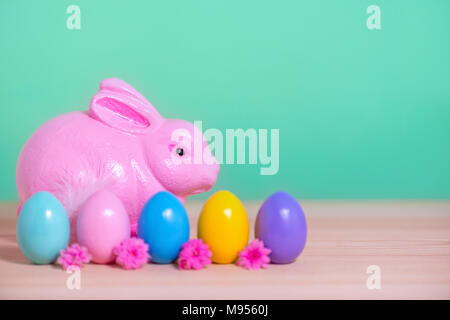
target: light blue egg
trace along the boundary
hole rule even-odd
[[[178,256],[182,244],[189,240],[189,223],[187,213],[183,205],[175,196],[168,192],[163,191],[156,194],[146,203],[140,215],[138,222],[138,237],[142,238],[149,246],[149,251],[152,261],[158,263],[172,263]]]
[[[69,242],[70,236],[70,225],[68,216],[66,211],[58,199],[48,192],[38,192],[31,196],[24,204],[20,212],[18,219],[16,232],[18,244],[20,249],[27,259],[36,264],[49,264],[54,262],[59,255],[60,250],[66,248]]]

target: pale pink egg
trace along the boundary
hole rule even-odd
[[[114,247],[124,240],[130,237],[130,222],[126,211],[120,199],[112,193],[107,191],[99,191],[91,196],[80,208],[77,220],[77,235],[78,243],[87,248],[92,257],[92,261],[101,264],[112,263],[115,259],[113,252]]]

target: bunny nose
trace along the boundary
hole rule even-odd
[[[196,183],[192,186],[192,188],[189,192],[189,194],[196,194],[208,191],[213,187],[217,179],[218,175],[220,169],[218,164],[212,164],[210,165],[202,166],[198,172],[197,170],[197,177],[199,178]]]
[[[213,164],[209,166],[212,168],[208,168],[207,173],[207,177],[206,179],[209,186],[208,190],[214,185],[217,179],[219,172],[220,168],[218,164],[216,163]]]

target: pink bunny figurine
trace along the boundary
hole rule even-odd
[[[24,146],[18,158],[16,178],[20,207],[32,195],[39,191],[48,191],[60,200],[68,212],[73,232],[78,209],[93,193],[105,189],[115,194],[123,203],[130,217],[131,231],[135,233],[138,217],[144,204],[155,193],[164,190],[172,192],[183,204],[187,196],[207,191],[215,184],[219,170],[219,166],[211,154],[207,144],[199,129],[187,121],[172,119],[164,119],[152,105],[138,92],[121,79],[104,79],[100,84],[100,89],[92,98],[88,112],[77,111],[61,115],[48,121],[33,134]],[[175,160],[192,156],[194,139],[174,139],[173,132],[178,129],[194,138],[194,132],[201,137],[203,153],[213,161],[203,161],[199,164],[194,161],[189,163]]]

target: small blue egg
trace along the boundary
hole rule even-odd
[[[183,205],[175,196],[168,192],[163,191],[155,194],[146,204],[142,210],[138,222],[138,237],[142,238],[149,246],[149,253],[153,262],[158,263],[172,263],[178,256],[182,244],[189,240],[189,223],[187,213]]]
[[[60,250],[66,248],[69,242],[70,236],[70,225],[68,216],[66,211],[58,199],[50,193],[42,191],[34,194],[25,202],[20,212],[17,223],[16,234],[19,247],[21,251],[27,259],[36,264],[49,264],[54,262],[59,255]]]

